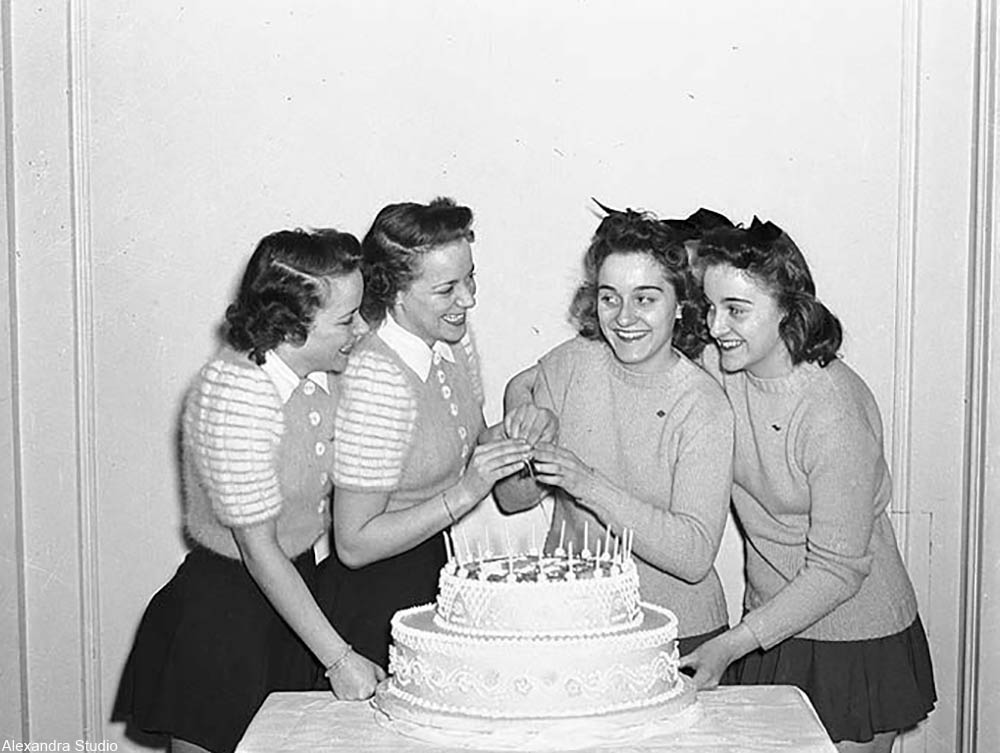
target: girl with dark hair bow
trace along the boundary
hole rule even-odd
[[[714,562],[723,534],[730,495],[733,427],[731,411],[719,385],[693,362],[704,345],[704,325],[689,270],[683,236],[648,213],[607,210],[584,257],[584,279],[570,308],[579,336],[556,347],[508,384],[507,405],[511,411],[526,403],[552,411],[559,419],[558,443],[539,443],[533,451],[534,478],[521,477],[500,482],[494,496],[508,513],[535,506],[546,492],[554,493],[554,512],[546,546],[550,552],[564,538],[593,552],[609,528],[616,535],[627,528],[634,533],[634,549],[644,600],[669,606],[680,618],[681,650],[688,651],[727,627],[726,603]]]
[[[842,334],[840,322],[817,298],[808,265],[794,242],[777,225],[755,219],[749,228],[724,228],[708,233],[698,245],[698,261],[704,289],[709,330],[718,350],[705,363],[717,374],[733,407],[736,424],[733,502],[747,540],[745,612],[741,623],[682,658],[682,665],[694,669],[699,687],[714,687],[726,671],[726,681],[747,684],[795,684],[807,693],[833,740],[844,751],[889,751],[898,732],[917,723],[931,711],[936,699],[930,657],[911,582],[904,568],[887,514],[892,495],[878,406],[864,381],[837,356]]]
[[[349,352],[369,327],[358,313],[363,290],[358,239],[333,230],[276,232],[262,239],[248,263],[234,303],[226,310],[226,345],[202,368],[186,396],[181,429],[186,533],[193,547],[174,576],[152,599],[142,619],[121,683],[113,717],[144,731],[171,736],[171,751],[233,751],[262,701],[273,690],[311,690],[324,672],[333,694],[342,699],[366,699],[385,675],[379,667],[354,652],[328,621],[317,602],[318,585],[313,546],[329,529],[330,464],[337,390],[336,374],[345,368]]]

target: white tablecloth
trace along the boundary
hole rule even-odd
[[[835,753],[835,749],[805,695],[793,686],[739,686],[698,693],[702,714],[694,725],[684,731],[615,750],[637,753]],[[329,692],[273,693],[264,702],[237,748],[237,753],[316,753],[403,753],[458,752],[459,748],[445,749],[398,735],[376,723],[374,709],[366,702],[343,702],[335,700]]]

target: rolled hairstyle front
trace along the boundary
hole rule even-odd
[[[786,233],[771,222],[762,222],[755,217],[749,228],[721,228],[704,234],[698,248],[698,265],[701,275],[705,269],[718,265],[727,265],[744,272],[761,285],[773,296],[784,315],[779,325],[779,334],[788,349],[793,364],[813,361],[823,368],[836,358],[842,342],[842,327],[838,319],[815,295],[815,286],[808,266],[798,247]]]
[[[346,275],[358,269],[361,261],[360,244],[353,235],[330,229],[308,231],[297,229],[279,231],[266,236],[259,242],[247,265],[234,302],[226,309],[224,338],[229,345],[240,352],[246,352],[255,363],[263,364],[266,352],[285,342],[300,344],[305,342],[317,311],[328,303],[329,288],[326,278]]]
[[[614,254],[647,254],[657,263],[674,291],[681,315],[674,327],[672,345],[690,358],[698,358],[707,340],[707,333],[698,299],[695,294],[697,288],[690,270],[684,243],[688,238],[649,213],[628,209],[624,211],[610,210],[598,226],[583,259],[584,279],[576,291],[570,307],[570,319],[581,336],[590,339],[602,338],[597,314],[598,276],[602,265],[608,257]]]
[[[423,255],[435,248],[463,239],[471,243],[475,240],[472,228],[473,213],[468,207],[457,205],[452,199],[440,197],[426,205],[412,202],[392,204],[381,209],[362,242],[362,269],[366,284],[361,313],[370,324],[375,325],[384,320],[387,312],[394,304],[399,293],[406,291],[419,273],[419,264]]]

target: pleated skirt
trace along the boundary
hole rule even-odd
[[[936,704],[936,692],[930,655],[924,629],[918,616],[910,626],[897,634],[875,639],[855,641],[819,641],[792,637],[766,651],[758,650],[746,655],[728,668],[722,680],[723,684],[785,684],[797,686],[807,694],[833,741],[868,742],[878,733],[910,728],[926,717]]]
[[[191,550],[171,580],[152,598],[142,618],[122,676],[112,717],[144,732],[180,738],[219,753],[232,752],[268,693],[279,690],[309,690],[319,685],[322,668],[264,596],[241,561],[224,557],[200,547]],[[315,588],[316,570],[311,549],[295,559],[294,564],[310,589]]]

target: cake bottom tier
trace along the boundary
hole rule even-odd
[[[433,711],[413,704],[393,691],[390,679],[380,683],[375,696],[376,720],[380,725],[397,733],[438,747],[477,749],[492,751],[570,751],[583,748],[604,747],[619,749],[653,738],[662,739],[682,732],[699,720],[701,713],[692,681],[683,675],[678,683],[680,692],[667,699],[635,709],[612,712],[594,716],[545,719],[539,718],[512,718],[494,719]]]
[[[419,723],[450,723],[457,719],[479,718],[488,720],[565,719],[611,715],[634,718],[660,714],[668,706],[682,708],[693,700],[693,692],[677,669],[676,619],[670,611],[644,603],[642,626],[608,635],[487,637],[456,634],[435,625],[433,604],[400,611],[392,620],[391,677],[379,687],[375,705],[391,717]]]

